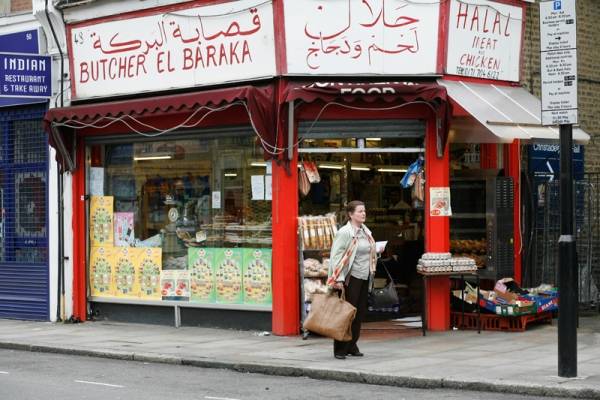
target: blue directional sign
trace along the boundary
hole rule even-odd
[[[32,55],[5,53],[0,53],[0,96],[5,97],[38,98],[48,98],[52,96],[52,90],[51,86],[52,76],[51,71],[52,61],[50,56]]]

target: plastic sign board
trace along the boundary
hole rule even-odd
[[[472,0],[467,2],[459,0],[452,0],[450,4],[450,10],[447,47],[446,73],[456,75],[488,79],[518,82],[519,78],[522,32],[523,9],[519,6],[513,6],[489,0]]]
[[[120,18],[95,24],[87,22],[70,27],[68,37],[72,76],[73,98],[79,99],[158,91],[270,77],[276,74],[273,8],[272,2],[258,2],[254,0],[242,0],[231,2],[166,11],[127,19]]]
[[[542,86],[541,112],[543,125],[575,124],[578,122],[577,79],[576,21],[575,8],[575,0],[553,0],[540,3],[541,70]]]
[[[438,32],[440,3],[428,0],[373,0],[369,1],[341,0],[288,0],[284,2],[287,69],[287,74],[336,75],[412,75],[435,74],[437,69]]]
[[[7,97],[34,98],[48,98],[52,96],[51,81],[52,74],[51,73],[52,61],[50,56],[32,55],[5,53],[0,53],[0,97]]]

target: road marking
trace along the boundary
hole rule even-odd
[[[122,388],[125,386],[112,384],[97,382],[87,381],[79,380],[75,380],[75,382],[79,383],[96,385],[112,387],[118,388]]]
[[[240,400],[238,399],[229,398],[221,397],[216,397],[207,396],[203,397],[206,399],[217,400]]]
[[[0,374],[4,374],[8,375],[10,373],[5,371],[0,371]]]

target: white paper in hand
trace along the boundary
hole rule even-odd
[[[386,241],[379,241],[375,243],[376,245],[376,252],[379,253],[383,253],[388,242]]]

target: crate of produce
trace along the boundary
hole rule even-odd
[[[515,316],[506,316],[490,314],[481,314],[480,317],[481,330],[514,332],[521,332],[525,331],[528,325],[532,323],[552,323],[552,312],[545,312],[543,313]],[[474,313],[465,313],[463,318],[462,312],[451,312],[451,325],[460,329],[474,330],[478,330],[478,314]]]

